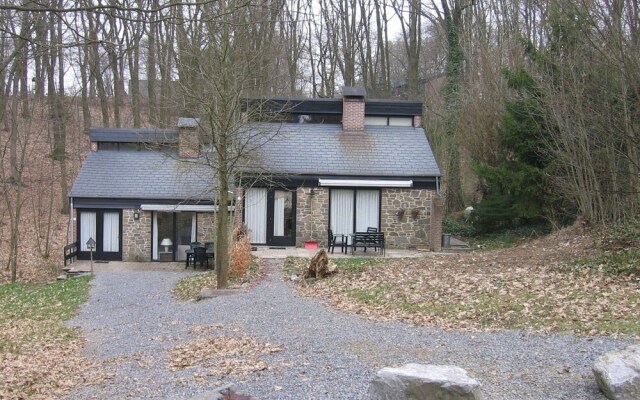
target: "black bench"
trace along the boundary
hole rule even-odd
[[[352,256],[358,247],[364,248],[365,253],[368,247],[369,248],[373,247],[376,252],[379,248],[382,255],[385,256],[385,238],[383,232],[357,232],[351,235],[352,243],[351,245],[352,249]]]

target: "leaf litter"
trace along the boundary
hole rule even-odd
[[[377,261],[355,271],[342,270],[337,275],[305,285],[298,285],[298,291],[304,295],[322,298],[335,308],[375,320],[395,320],[453,330],[473,331],[503,329],[524,329],[542,332],[568,331],[588,335],[611,335],[626,334],[640,337],[640,277],[636,275],[614,276],[594,269],[573,267],[574,261],[601,252],[599,238],[590,233],[571,227],[542,238],[529,241],[512,248],[491,251],[456,254],[431,254],[419,259],[386,259],[382,264]],[[307,260],[296,259],[288,261],[300,272],[306,268]]]

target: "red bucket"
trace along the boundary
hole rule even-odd
[[[318,249],[318,242],[316,241],[306,241],[305,244],[305,249],[315,250]]]

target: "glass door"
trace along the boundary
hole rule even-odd
[[[273,190],[269,192],[268,223],[268,239],[267,243],[271,245],[282,246],[291,246],[295,245],[295,196],[294,192],[286,190]]]
[[[186,252],[190,247],[190,243],[196,241],[196,214],[193,212],[154,212],[153,217],[152,244],[153,261],[182,261],[186,260]]]
[[[121,245],[121,222],[122,214],[120,210],[78,210],[78,231],[79,259],[90,259],[92,250],[87,247],[87,241],[91,238],[96,242],[92,257],[96,260],[105,260],[112,261],[121,260],[122,256]]]
[[[102,248],[103,253],[120,253],[120,212],[103,212],[103,225]],[[105,254],[105,256],[109,256]]]
[[[251,188],[246,190],[245,197],[245,223],[249,231],[251,239],[251,243],[256,244],[267,244],[267,189],[261,188]]]

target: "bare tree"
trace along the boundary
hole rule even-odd
[[[252,37],[255,24],[264,24],[261,29],[273,29],[274,25],[269,19],[263,21],[264,14],[253,12],[241,2],[230,1],[205,9],[205,38],[202,42],[185,40],[185,46],[189,44],[194,45],[188,49],[191,55],[178,67],[186,73],[198,77],[199,84],[197,88],[182,87],[182,92],[186,99],[184,103],[193,106],[189,113],[200,118],[200,142],[210,149],[199,162],[205,162],[215,173],[216,203],[218,207],[216,215],[216,267],[218,288],[227,287],[229,260],[230,216],[227,206],[234,199],[228,195],[241,164],[251,150],[253,137],[247,130],[247,108],[245,99],[248,93],[254,93],[256,83],[252,72],[257,68],[269,68],[264,65],[265,59],[256,48]],[[248,47],[255,51],[247,51]]]

